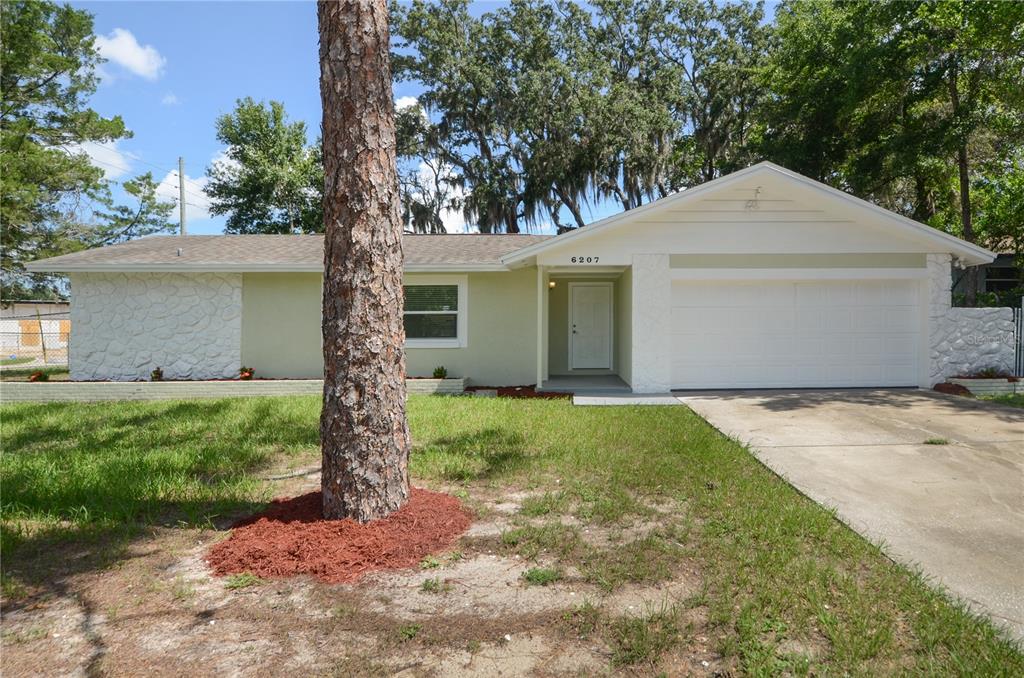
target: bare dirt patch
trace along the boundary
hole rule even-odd
[[[487,507],[462,538],[425,561],[411,558],[404,569],[371,572],[351,583],[325,583],[310,575],[258,579],[238,588],[228,588],[228,578],[215,576],[204,559],[212,545],[225,542],[226,531],[158,528],[137,539],[113,565],[54,575],[51,586],[5,611],[3,669],[4,676],[71,675],[289,675],[512,676],[609,675],[618,671],[610,663],[613,652],[602,633],[579,634],[568,621],[577,609],[593,609],[606,620],[677,604],[700,589],[700,576],[681,562],[672,579],[649,584],[627,583],[609,593],[583,580],[577,568],[564,567],[562,579],[548,585],[531,585],[522,575],[530,567],[557,567],[549,555],[528,559],[500,549],[500,534],[523,522],[517,508],[531,493],[484,486],[458,490],[467,505]],[[640,521],[609,538],[608,529],[563,516],[601,549],[642,536],[657,525]],[[692,674],[721,668],[710,649],[694,640],[695,647],[680,656]],[[315,488],[315,476],[282,480],[287,489],[299,493]],[[689,633],[706,633],[698,620]],[[648,674],[649,668],[633,667],[631,673]]]

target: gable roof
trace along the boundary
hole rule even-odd
[[[34,272],[171,271],[300,271],[319,272],[323,270],[323,235],[174,235],[145,237],[110,246],[86,250],[29,263],[27,269]],[[544,241],[553,236],[509,234],[457,234],[423,235],[406,234],[402,237],[406,271],[507,270],[500,258],[517,249]]]
[[[893,212],[767,161],[757,164],[627,211],[619,213],[548,240],[531,244],[501,257],[502,263],[511,266],[520,265],[540,253],[571,241],[583,240],[596,234],[628,225],[653,211],[663,209],[668,205],[677,206],[700,199],[760,173],[769,173],[819,193],[827,198],[882,220],[897,232],[955,255],[969,265],[988,263],[995,259],[995,254],[983,248]]]

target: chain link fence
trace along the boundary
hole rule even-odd
[[[70,333],[70,321],[64,313],[62,317],[8,317],[0,319],[0,365],[13,367],[19,365],[66,365],[68,360],[68,344]]]

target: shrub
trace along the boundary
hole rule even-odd
[[[151,381],[162,381],[164,377],[164,374],[161,367],[158,367],[151,371]]]
[[[448,373],[446,367],[442,366],[434,367],[433,374],[433,378],[438,379],[443,379],[447,378]]]
[[[244,380],[251,380],[254,375],[254,369],[252,368],[243,366],[239,370],[239,379]]]
[[[38,370],[32,373],[31,373],[28,379],[31,382],[44,382],[49,381],[49,373],[41,370]]]

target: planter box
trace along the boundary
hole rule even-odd
[[[962,386],[970,390],[972,394],[981,396],[998,395],[1012,395],[1018,393],[1024,393],[1024,387],[1022,387],[1020,381],[1010,381],[1007,377],[990,379],[980,378],[949,378],[948,382]]]
[[[435,379],[432,378],[428,379],[406,379],[406,385],[408,394],[464,394],[468,379],[464,378],[457,378]]]

